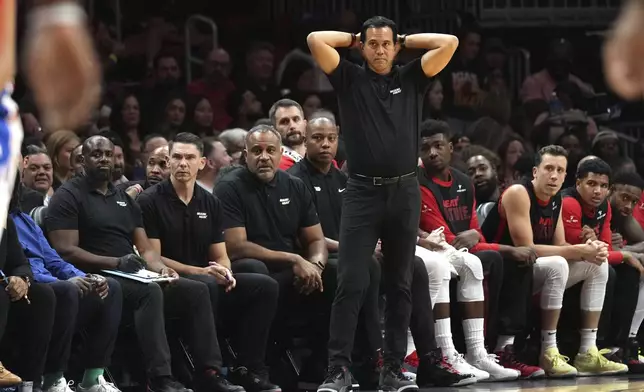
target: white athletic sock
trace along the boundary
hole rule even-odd
[[[541,350],[542,354],[546,350],[553,347],[557,347],[556,340],[556,330],[542,330],[541,333]]]
[[[639,290],[638,300],[635,312],[634,312],[631,324],[629,333],[629,337],[636,337],[643,320],[644,320],[644,282],[640,281]]]
[[[462,321],[464,332],[465,342],[468,355],[473,358],[480,358],[487,355],[484,344],[484,318],[477,318],[475,319],[466,319]]]
[[[580,329],[580,335],[581,339],[579,352],[583,354],[587,352],[591,348],[596,346],[597,328],[593,329]]]
[[[442,319],[435,320],[435,337],[437,345],[441,348],[444,356],[448,356],[452,355],[455,350],[452,338],[450,318],[446,318]]]
[[[504,335],[500,335],[498,336],[497,345],[495,349],[495,352],[499,352],[504,351],[505,347],[509,345],[513,345],[514,343],[514,336]]]
[[[407,347],[406,356],[410,355],[412,352],[416,350],[414,342],[410,329],[408,329],[407,334]]]

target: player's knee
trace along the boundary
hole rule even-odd
[[[538,258],[536,262],[542,265],[547,268],[547,274],[549,278],[554,279],[561,280],[565,282],[567,281],[569,274],[569,267],[568,263],[566,259],[560,256],[549,256],[547,257],[542,257]]]
[[[481,261],[476,255],[469,253],[464,253],[462,258],[464,266],[472,275],[476,279],[482,281],[484,278],[483,269]]]

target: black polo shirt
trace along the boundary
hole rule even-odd
[[[301,229],[313,226],[320,223],[311,195],[303,181],[279,169],[270,183],[263,183],[246,168],[228,173],[215,187],[215,194],[221,201],[224,212],[224,229],[239,227],[244,227],[249,241],[274,251],[293,252],[299,251],[296,243]]]
[[[57,230],[77,230],[79,237],[79,247],[93,254],[109,257],[120,257],[133,252],[133,231],[139,227],[143,228],[141,210],[125,191],[116,188],[111,183],[105,196],[90,187],[87,177],[74,177],[66,182],[55,192],[50,201],[45,221],[46,227],[49,232]]]
[[[339,239],[341,213],[342,211],[342,199],[343,193],[346,189],[347,179],[346,175],[332,165],[328,173],[322,173],[305,158],[295,164],[286,171],[290,174],[301,179],[307,187],[313,198],[325,237],[338,241]]]
[[[360,66],[341,58],[338,68],[328,76],[338,98],[339,111],[345,143],[350,172],[368,176],[392,177],[415,172],[419,150],[420,124],[422,120],[422,107],[426,91],[431,79],[426,76],[421,67],[421,59],[416,59],[403,66],[395,66],[389,75],[378,75],[366,66]]]
[[[139,195],[137,202],[141,208],[146,232],[150,239],[159,239],[161,243],[161,255],[182,263],[202,267],[207,266],[209,261],[209,249],[212,244],[224,242],[223,233],[222,211],[219,200],[199,186],[195,184],[192,198],[187,205],[179,198],[169,178],[149,188]]]

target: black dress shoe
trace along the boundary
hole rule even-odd
[[[204,374],[196,378],[197,392],[246,392],[244,387],[234,384],[229,381],[217,372],[213,371],[209,371]]]
[[[230,372],[228,376],[231,382],[232,382],[243,387],[246,392],[281,392],[281,387],[270,382],[267,372],[259,371],[251,371],[245,367],[237,367]]]

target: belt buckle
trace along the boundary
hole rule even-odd
[[[373,185],[376,186],[382,186],[384,183],[384,178],[382,177],[373,177]]]

